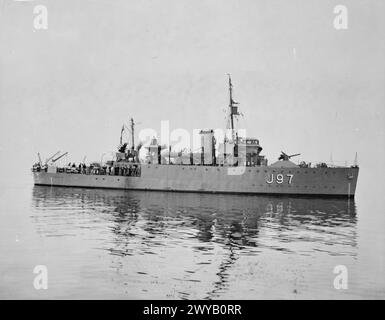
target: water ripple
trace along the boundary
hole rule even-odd
[[[326,254],[330,257],[342,256],[352,258],[356,256],[357,239],[356,232],[356,211],[354,201],[337,199],[220,195],[104,190],[69,188],[55,188],[35,186],[33,190],[31,218],[38,234],[43,237],[56,238],[76,237],[78,241],[92,250],[106,255],[110,269],[117,273],[112,277],[118,286],[130,285],[157,298],[174,298],[183,299],[200,298],[213,299],[226,296],[232,286],[245,277],[251,286],[252,279],[261,281],[261,275],[273,282],[263,265],[269,258],[277,261],[273,268],[285,268],[278,262]],[[300,281],[295,270],[289,278],[294,278],[296,294]],[[255,288],[249,287],[248,293],[255,292]],[[240,271],[240,264],[249,271]]]

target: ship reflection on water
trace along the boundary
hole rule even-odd
[[[356,254],[356,210],[354,201],[345,199],[253,196],[105,190],[72,188],[55,188],[35,186],[33,190],[33,221],[37,231],[43,237],[61,237],[65,236],[80,237],[79,241],[90,242],[90,250],[102,250],[110,260],[110,267],[122,276],[121,281],[143,295],[137,298],[212,298],[231,297],[225,293],[234,290],[234,283],[256,279],[260,280],[264,272],[263,266],[267,259],[282,261],[280,257],[287,255],[306,258],[315,258],[319,255],[354,258]],[[245,298],[254,298],[252,288],[244,288]],[[298,276],[294,282],[294,293],[300,286]]]

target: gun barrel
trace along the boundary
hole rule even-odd
[[[293,157],[301,155],[299,152],[298,154],[294,154],[289,156],[289,157]]]

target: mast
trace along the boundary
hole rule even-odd
[[[232,109],[233,105],[232,92],[232,87],[231,76],[232,75],[228,74],[229,80],[229,103],[230,115],[232,135],[233,135],[234,126],[234,122]]]
[[[130,119],[131,125],[131,136],[132,142],[131,140],[132,144],[131,149],[133,151],[135,149],[134,142],[134,126],[135,124],[133,118]]]
[[[122,136],[125,128],[123,123],[120,136],[120,147],[122,144]]]
[[[239,115],[237,106],[239,103],[234,101],[233,98],[232,93],[233,95],[233,87],[230,74],[228,74],[229,80],[229,102],[230,118],[230,122],[232,138],[233,142],[237,140],[237,134],[235,133],[234,122],[234,114],[235,116]]]

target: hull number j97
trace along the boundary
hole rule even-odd
[[[287,175],[280,174],[276,174],[278,175],[271,174],[271,175],[266,177],[266,182],[269,184],[276,182],[276,183],[281,184],[285,182],[286,179],[287,181],[287,183],[290,184],[292,183],[292,180],[294,175],[292,174],[285,174]]]

